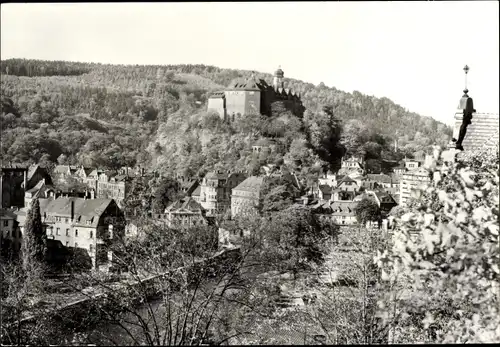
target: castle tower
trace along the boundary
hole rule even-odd
[[[279,88],[284,88],[284,81],[283,83],[284,73],[282,69],[281,71],[281,66],[279,66],[279,68],[275,71],[273,79],[273,86],[276,91]]]

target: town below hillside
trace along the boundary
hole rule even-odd
[[[498,260],[498,136],[485,139],[479,125],[465,137],[465,151],[458,153],[451,141],[452,129],[437,121],[411,113],[388,100],[286,78],[280,67],[273,74],[223,69],[205,65],[127,66],[12,59],[1,62],[2,122],[0,222],[2,316],[0,338],[3,344],[133,345],[430,343],[466,341],[487,342],[498,341]],[[486,124],[493,117],[477,114],[478,124]]]

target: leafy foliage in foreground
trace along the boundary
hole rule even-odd
[[[395,342],[409,342],[424,341],[462,343],[467,342],[500,342],[499,284],[500,273],[498,189],[499,181],[499,160],[497,151],[484,150],[471,157],[463,157],[454,164],[448,152],[443,152],[440,159],[429,168],[434,178],[434,184],[418,194],[406,213],[396,219],[398,227],[394,234],[394,247],[378,254],[377,261],[382,270],[382,277],[389,286],[406,286],[410,291],[407,298],[392,298],[402,318],[395,323]],[[382,317],[391,319],[392,307],[383,306],[381,310]]]

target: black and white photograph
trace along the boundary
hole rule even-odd
[[[0,15],[0,346],[348,345],[500,343],[499,136],[499,1],[259,1],[255,2],[191,2],[1,3]]]

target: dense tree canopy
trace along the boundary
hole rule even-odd
[[[61,154],[65,155],[68,163],[111,168],[141,164],[160,168],[171,173],[182,171],[191,175],[199,175],[218,166],[223,169],[258,170],[264,164],[274,162],[283,155],[304,178],[311,173],[302,167],[335,167],[344,151],[365,155],[378,170],[382,160],[411,154],[415,151],[428,149],[431,143],[445,143],[451,131],[445,125],[409,112],[385,98],[370,97],[357,92],[350,94],[325,86],[317,86],[292,79],[285,78],[286,85],[300,93],[307,110],[303,120],[275,107],[272,117],[268,118],[257,115],[247,115],[229,126],[216,117],[204,113],[208,96],[212,91],[223,89],[235,77],[250,77],[251,71],[229,70],[203,65],[129,66],[15,59],[1,61],[1,126],[2,145],[0,156],[4,161],[27,163],[41,161],[54,163]],[[268,158],[252,158],[251,145],[261,137],[275,138],[282,146],[282,151]],[[270,80],[270,74],[257,73],[255,77]],[[392,151],[394,140],[398,140],[398,152]]]

